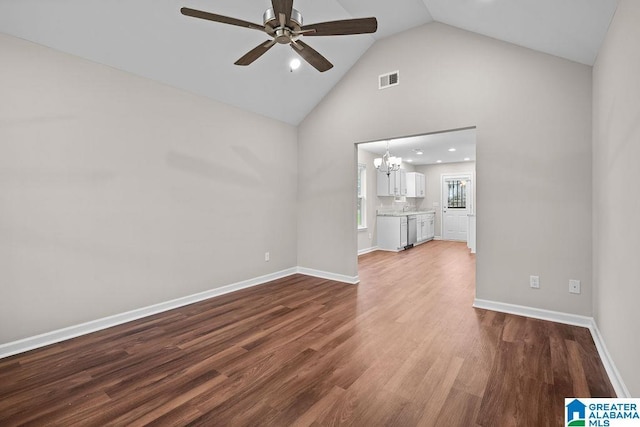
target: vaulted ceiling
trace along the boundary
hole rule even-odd
[[[263,12],[272,5],[269,0],[126,0],[0,0],[0,32],[28,40],[164,83],[291,124],[296,125],[312,110],[375,41],[420,25],[436,21],[592,66],[616,6],[615,0],[295,0],[294,7],[302,13],[306,24],[333,20],[375,16],[378,20],[378,33],[366,35],[306,38],[306,42],[335,64],[331,70],[320,73],[306,63],[291,73],[288,63],[296,54],[287,45],[277,45],[248,67],[235,66],[233,62],[268,37],[264,33],[247,29],[183,16],[178,10],[184,6],[261,24]]]

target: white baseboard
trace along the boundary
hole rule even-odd
[[[544,320],[576,326],[589,328],[593,321],[592,317],[578,315],[554,311],[530,307],[480,299],[474,299],[473,307],[506,313]]]
[[[118,325],[152,315],[225,294],[239,290],[259,285],[297,273],[298,269],[294,267],[288,269],[254,278],[228,285],[191,295],[118,314],[57,330],[0,345],[0,359],[13,355],[49,345]]]
[[[438,241],[443,240],[441,236],[434,236],[433,240],[437,240]]]
[[[472,307],[528,317],[576,326],[588,328],[590,331],[600,358],[618,397],[623,398],[630,398],[631,396],[607,349],[594,318],[590,317],[536,308],[492,301],[479,299],[475,299]]]
[[[358,256],[373,252],[378,250],[378,247],[376,246],[368,248],[359,250],[358,251]]]
[[[297,267],[297,272],[300,274],[331,280],[337,281],[349,284],[359,284],[359,276],[348,276],[335,273],[327,272],[308,268],[302,267]]]
[[[592,322],[589,328],[595,344],[605,369],[614,388],[618,398],[630,398],[632,397],[613,361],[608,351],[594,318]]]
[[[0,345],[0,359],[115,326],[138,319],[239,290],[267,283],[297,273],[352,284],[359,283],[359,276],[349,276],[301,267],[292,268],[180,298],[76,325]],[[596,323],[592,317],[583,316],[479,299],[475,299],[473,307],[518,315],[589,328],[602,362],[618,397],[627,398],[631,396],[607,349]]]
[[[338,281],[350,284],[356,284],[360,282],[358,276],[353,277],[301,267],[295,267],[272,273],[199,293],[164,302],[72,326],[11,342],[0,345],[0,359],[77,337],[173,309],[243,289],[264,284],[296,273]]]

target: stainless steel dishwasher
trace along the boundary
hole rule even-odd
[[[407,218],[408,222],[407,233],[408,233],[407,240],[407,247],[412,247],[417,241],[417,215],[408,215]]]

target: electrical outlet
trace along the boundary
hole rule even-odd
[[[534,275],[530,276],[530,287],[533,288],[537,289],[540,288],[540,281],[539,276],[532,276]]]
[[[569,279],[569,292],[575,294],[580,294],[581,292],[581,284],[580,280]]]
[[[265,257],[264,255],[265,261],[266,262],[270,261],[270,254],[269,252],[265,252]]]
[[[368,238],[371,239],[372,239],[372,233],[368,233]]]

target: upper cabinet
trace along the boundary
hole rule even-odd
[[[407,196],[407,173],[405,169],[401,169],[397,171],[391,172],[387,175],[386,172],[377,171],[377,196]]]
[[[425,185],[426,183],[424,174],[415,172],[407,172],[406,175],[406,197],[425,198]]]
[[[395,174],[388,175],[380,170],[377,170],[377,196],[390,196],[390,188],[392,188],[391,180],[395,182]]]
[[[401,169],[397,171],[396,172],[396,182],[395,195],[400,196],[406,196],[407,194],[407,181],[406,174],[407,174],[405,169]]]

